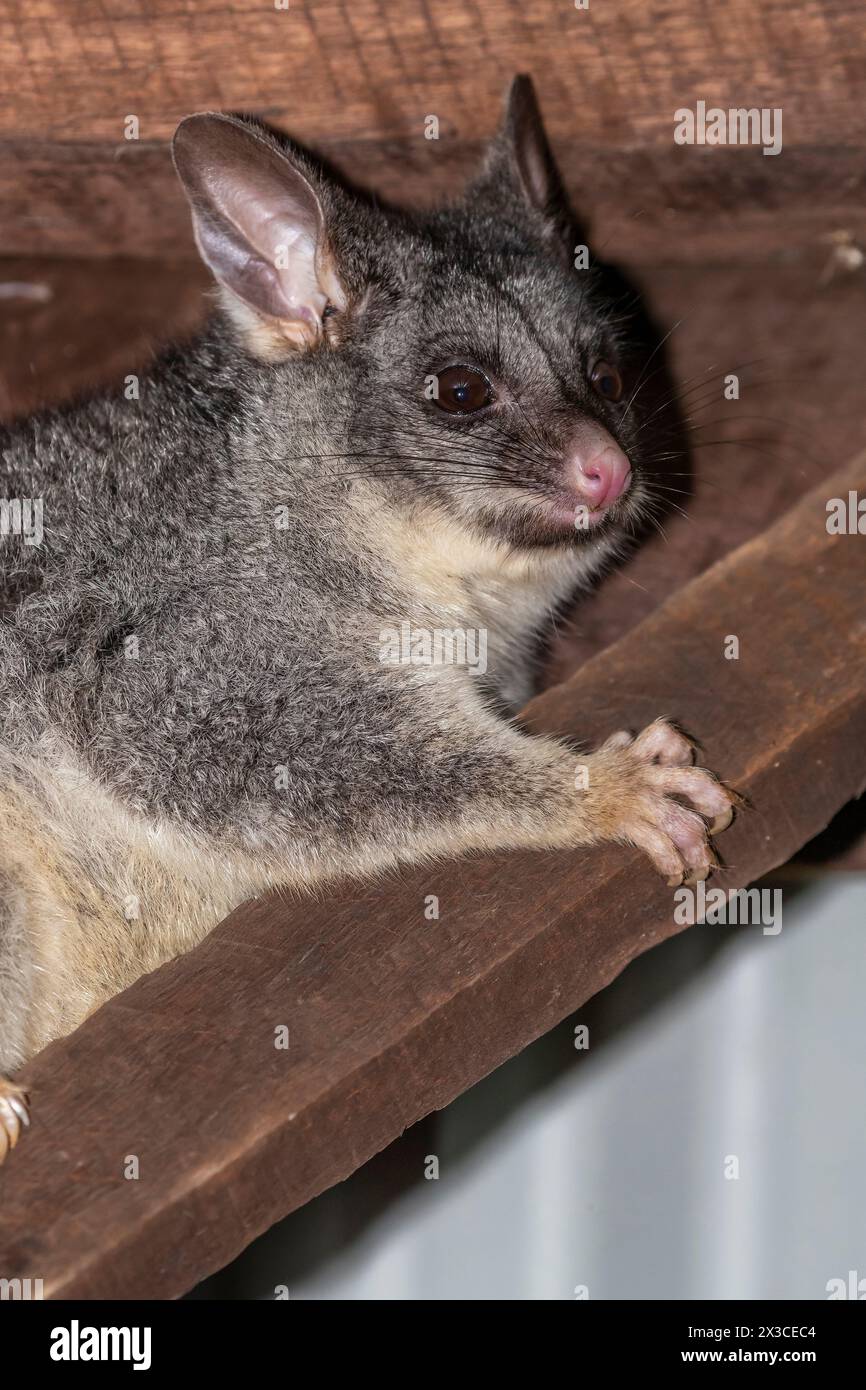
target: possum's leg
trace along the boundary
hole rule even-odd
[[[692,766],[695,751],[689,741],[668,723],[659,719],[636,737],[626,733],[615,734],[598,750],[580,757],[552,739],[522,735],[513,730],[495,732],[488,726],[484,737],[477,737],[466,747],[466,766],[474,768],[473,786],[460,788],[461,807],[449,814],[441,803],[395,856],[404,861],[471,850],[578,847],[607,841],[635,846],[644,851],[671,885],[707,878],[716,862],[708,837],[729,825],[737,798],[706,769]]]
[[[290,880],[295,887],[319,885],[346,872],[368,875],[392,866],[479,850],[579,847],[609,841],[640,847],[672,885],[707,877],[716,862],[708,838],[730,823],[735,796],[707,770],[692,766],[693,748],[686,738],[662,720],[651,725],[637,737],[616,733],[598,751],[581,756],[552,739],[523,735],[501,721],[478,719],[477,712],[461,729],[451,726],[447,767],[431,765],[429,787],[399,814],[392,803],[389,826],[370,825],[349,842],[337,836],[309,876],[297,865],[283,873],[277,864],[269,875],[271,887]],[[123,954],[123,967],[96,992],[82,952],[65,962],[64,998],[75,985],[82,998],[90,991],[90,1004],[64,1020],[67,1032],[93,1008],[159,963],[132,950]],[[26,1122],[25,1100],[18,1086],[0,1081],[0,1162]],[[16,1040],[23,980],[6,972],[13,1028],[7,1039],[0,1030],[0,1065],[18,1065]],[[210,918],[160,951],[161,960],[186,950],[216,925],[227,909],[212,902]],[[14,914],[7,914],[7,936],[15,934]],[[37,1046],[57,1031],[38,1037]]]

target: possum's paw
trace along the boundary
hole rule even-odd
[[[17,1144],[22,1128],[29,1126],[29,1110],[26,1095],[22,1088],[0,1075],[0,1164],[3,1163],[8,1153]]]
[[[694,748],[687,738],[664,720],[657,720],[635,737],[626,732],[614,734],[595,755],[605,773],[608,831],[610,838],[633,845],[644,851],[672,886],[706,879],[717,863],[709,838],[729,826],[738,797],[705,768],[694,767]]]

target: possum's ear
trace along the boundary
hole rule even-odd
[[[489,147],[481,172],[470,186],[467,197],[476,205],[485,204],[494,210],[508,204],[514,210],[528,212],[534,223],[549,237],[566,237],[574,220],[546,135],[532,80],[528,75],[519,75],[513,79],[507,94],[502,122]]]
[[[252,353],[275,361],[321,342],[326,308],[345,308],[345,296],[334,268],[328,245],[322,204],[307,172],[263,133],[235,117],[218,114],[198,114],[181,121],[173,141],[174,163],[192,208],[195,236],[200,253],[223,289],[225,305],[240,328]]]

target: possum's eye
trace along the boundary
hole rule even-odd
[[[605,361],[599,361],[594,366],[590,374],[590,381],[597,394],[607,401],[614,403],[620,400],[623,392],[623,383],[621,375],[616,367]]]
[[[440,409],[453,414],[468,414],[480,411],[493,400],[493,390],[486,376],[478,369],[462,365],[456,365],[447,368],[437,374],[438,393],[434,398]]]

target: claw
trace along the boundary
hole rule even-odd
[[[709,828],[709,835],[714,836],[722,832],[731,824],[734,814],[734,810],[733,805],[729,806],[710,823]]]
[[[0,1164],[2,1164],[10,1150],[15,1147],[21,1134],[22,1128],[28,1127],[30,1122],[27,1096],[23,1089],[10,1081],[0,1077]]]
[[[709,878],[714,866],[713,864],[709,864],[704,868],[697,868],[690,871],[683,880],[683,886],[694,887],[700,882],[705,881]]]
[[[708,839],[730,826],[736,805],[743,805],[743,799],[722,783],[708,769],[694,765],[694,747],[682,733],[664,720],[656,720],[631,741],[626,733],[613,735],[603,747],[608,752],[614,750],[633,760],[626,774],[626,787],[619,838],[645,851],[671,887],[692,886],[706,880],[719,865]]]

